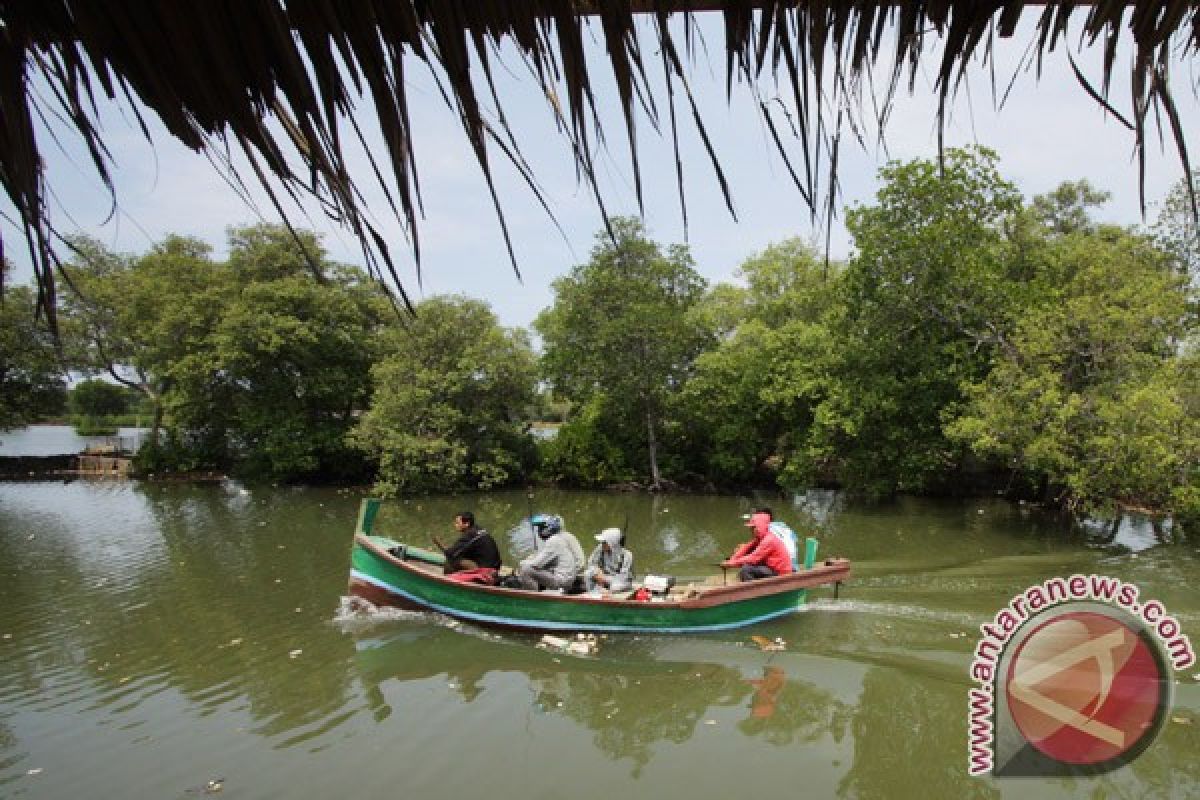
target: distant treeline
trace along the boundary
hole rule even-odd
[[[880,498],[900,492],[933,493],[986,484],[1078,511],[1124,504],[1200,518],[1200,368],[1195,281],[1200,264],[1194,217],[1182,186],[1168,197],[1152,230],[1097,224],[1090,213],[1108,198],[1082,180],[1026,203],[984,148],[884,167],[876,202],[845,211],[855,250],[848,262],[830,262],[796,239],[773,245],[741,264],[741,285],[706,285],[685,246],[654,243],[636,218],[615,218],[598,235],[590,258],[554,282],[555,302],[533,322],[543,350],[535,354],[529,331],[503,328],[485,301],[439,295],[399,315],[361,270],[329,262],[315,235],[261,226],[230,231],[229,258],[217,262],[204,242],[173,236],[143,255],[115,255],[89,239],[77,239],[67,271],[74,288],[61,299],[61,350],[70,369],[103,376],[136,392],[153,435],[137,459],[150,472],[223,469],[250,479],[297,482],[374,480],[384,493],[493,487],[539,481],[578,486],[702,487],[835,485]],[[11,288],[5,304],[5,348],[25,337],[30,407],[63,368],[48,337],[12,321],[33,298]],[[562,422],[555,436],[534,438],[530,426],[537,421]],[[21,419],[20,403],[9,403],[7,422]]]

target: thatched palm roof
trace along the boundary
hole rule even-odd
[[[281,196],[311,194],[362,241],[368,268],[399,283],[388,246],[363,213],[360,197],[343,155],[343,138],[362,136],[354,115],[367,95],[386,143],[387,157],[374,164],[374,174],[407,230],[418,260],[420,192],[404,77],[414,66],[434,66],[447,103],[457,111],[503,224],[503,208],[492,184],[492,158],[508,159],[535,186],[517,140],[507,128],[491,76],[501,42],[511,41],[545,91],[585,180],[594,190],[592,145],[602,138],[585,49],[585,36],[602,37],[625,118],[629,151],[639,202],[642,192],[634,130],[639,121],[668,129],[678,153],[677,121],[689,118],[709,143],[686,78],[694,11],[720,12],[725,20],[725,61],[729,85],[752,85],[761,73],[773,74],[785,88],[787,108],[781,113],[761,104],[765,122],[804,200],[815,213],[831,202],[842,130],[855,132],[862,85],[885,86],[887,99],[906,85],[911,90],[919,61],[937,51],[936,84],[942,110],[972,58],[988,59],[997,46],[1028,47],[1039,59],[1071,35],[1106,54],[1101,87],[1083,87],[1103,104],[1119,41],[1132,42],[1132,116],[1118,118],[1133,130],[1140,153],[1149,119],[1158,118],[1188,158],[1167,75],[1172,46],[1189,55],[1200,43],[1198,4],[1178,0],[1048,4],[1016,2],[776,2],[772,0],[522,0],[265,0],[105,2],[94,0],[0,0],[0,180],[19,214],[47,313],[54,319],[53,237],[35,120],[59,116],[86,141],[96,171],[111,189],[110,158],[97,124],[96,95],[126,100],[139,116],[150,111],[183,143],[228,167],[230,149],[240,150],[278,208]],[[1033,43],[1009,42],[1023,13],[1037,18]],[[650,58],[661,60],[666,84],[651,86],[645,69]],[[717,182],[729,198],[720,162],[708,147]],[[634,26],[639,13],[649,20],[651,43]],[[45,97],[30,89],[36,80],[49,89]],[[885,121],[887,101],[871,111]],[[485,113],[480,97],[502,112]]]

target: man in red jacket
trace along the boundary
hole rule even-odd
[[[752,514],[746,525],[752,528],[753,538],[739,546],[728,560],[721,565],[727,567],[740,566],[739,577],[741,581],[746,581],[792,573],[793,569],[790,555],[781,539],[768,531],[772,516],[768,513],[757,512]]]

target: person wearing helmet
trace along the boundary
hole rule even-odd
[[[739,566],[739,579],[745,581],[771,577],[794,572],[791,557],[782,541],[770,533],[771,514],[764,511],[756,511],[745,524],[752,529],[753,539],[739,546],[727,561],[721,564],[725,567]]]
[[[595,537],[599,543],[589,558],[585,574],[585,588],[590,592],[599,587],[612,592],[626,591],[632,587],[633,573],[633,553],[621,545],[622,533],[619,528],[608,528]]]
[[[519,563],[517,573],[522,588],[530,590],[555,589],[569,590],[573,587],[577,578],[581,577],[585,566],[585,558],[580,544],[574,535],[564,530],[562,518],[556,515],[545,515],[539,514],[531,518],[531,524],[537,539],[535,552]]]

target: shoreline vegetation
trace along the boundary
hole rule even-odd
[[[149,432],[134,464],[140,475],[226,475],[251,483],[369,486],[382,496],[537,486],[612,490],[721,493],[790,487],[838,487],[861,497],[1000,495],[1081,515],[1120,508],[1169,515],[1191,530],[1200,523],[1200,246],[1181,183],[1148,230],[1100,224],[1091,215],[1108,197],[1083,180],[1026,201],[1002,175],[994,153],[975,148],[946,151],[944,164],[922,159],[885,166],[875,203],[845,211],[856,252],[845,262],[830,261],[796,238],[771,245],[742,263],[735,283],[708,284],[685,245],[660,245],[634,217],[613,217],[588,258],[553,283],[554,301],[526,328],[504,328],[486,302],[458,295],[432,296],[400,314],[363,270],[328,261],[316,235],[265,225],[230,230],[226,260],[215,260],[207,243],[173,235],[143,254],[116,254],[84,236],[72,240],[73,288],[62,297],[59,343],[30,323],[35,300],[27,287],[8,288],[0,357],[5,366],[0,425],[13,426],[44,416],[70,421],[82,433],[141,423]],[[88,377],[66,390],[66,372]]]

